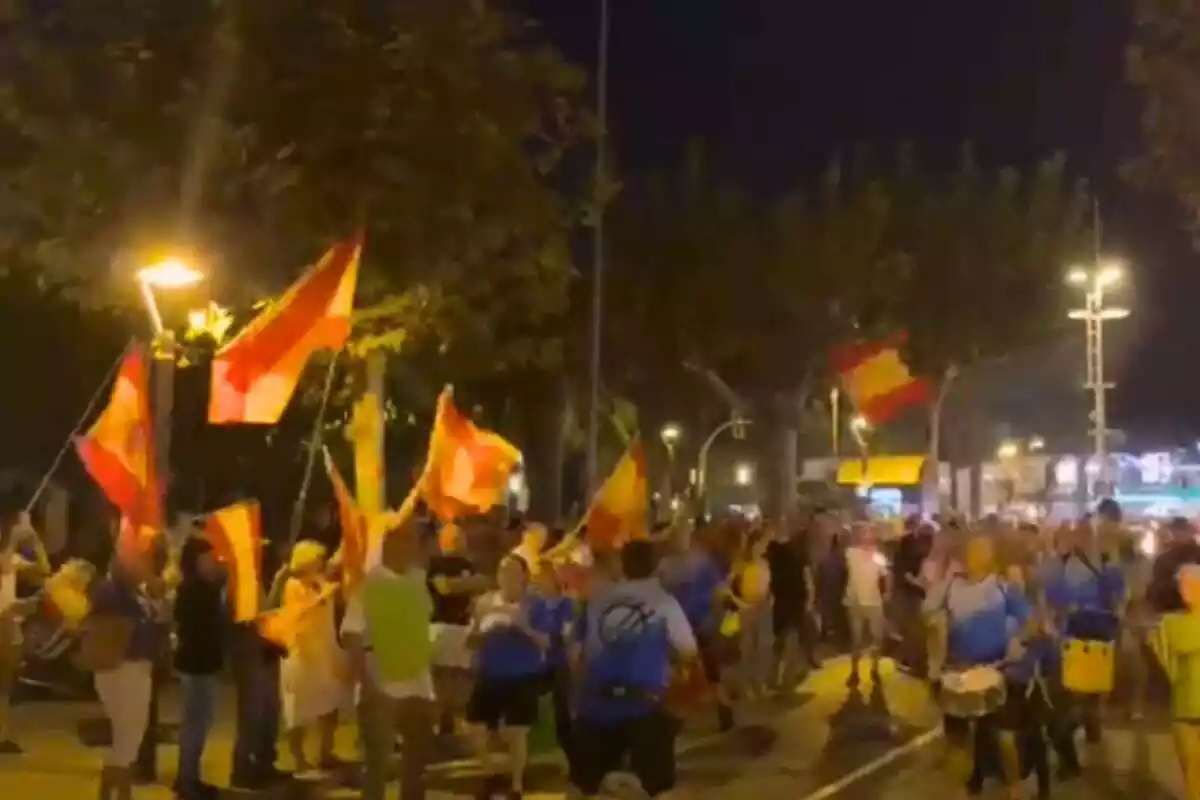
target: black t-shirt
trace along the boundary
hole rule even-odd
[[[898,591],[912,597],[924,597],[924,590],[905,579],[907,576],[919,577],[922,565],[928,554],[928,549],[925,544],[918,536],[910,534],[902,537],[897,548],[893,565]]]
[[[809,563],[807,544],[800,536],[782,541],[773,541],[768,544],[764,554],[770,570],[770,590],[776,600],[791,604],[804,602],[807,595],[807,587],[804,576]]]
[[[455,578],[473,577],[477,572],[469,558],[458,555],[435,555],[430,559],[427,571],[427,582],[433,605],[432,622],[444,624],[465,626],[470,624],[471,619],[472,596],[468,594],[441,594],[433,583],[435,577]]]

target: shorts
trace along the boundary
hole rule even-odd
[[[807,616],[805,602],[793,599],[786,603],[777,601],[772,605],[772,629],[775,637],[780,638],[794,631],[799,635],[804,635],[807,629]]]
[[[848,605],[847,609],[849,621],[852,646],[855,651],[860,651],[868,647],[881,647],[884,639],[884,612],[881,606]]]
[[[470,627],[466,626],[437,623],[431,623],[431,641],[433,645],[433,666],[469,670],[473,667],[473,652],[468,645]]]
[[[477,678],[467,704],[466,719],[469,724],[485,726],[494,732],[502,727],[514,728],[530,728],[537,722],[539,701],[544,688],[544,677],[540,674],[530,676],[506,679],[489,679]]]
[[[601,784],[608,775],[621,769],[627,757],[630,770],[639,780],[644,791],[652,798],[673,790],[676,780],[675,742],[679,725],[664,710],[656,709],[646,715],[620,721],[600,721],[581,717],[576,720],[573,730],[574,762],[572,766],[572,780],[583,795],[589,797],[599,794]]]

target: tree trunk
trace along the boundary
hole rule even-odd
[[[929,434],[926,466],[923,478],[923,506],[926,513],[941,512],[940,469],[942,417],[946,400],[953,382],[958,376],[957,366],[952,365],[947,368],[938,382],[936,395],[929,411]]]

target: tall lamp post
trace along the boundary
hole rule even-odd
[[[674,497],[674,485],[673,478],[675,466],[676,447],[682,436],[682,429],[677,423],[667,423],[660,429],[660,438],[666,450],[668,458],[667,463],[667,468],[664,473],[663,485],[661,495],[670,508]]]
[[[165,325],[156,300],[155,290],[169,291],[192,287],[204,278],[201,273],[179,258],[171,258],[140,269],[136,276],[139,290],[145,304],[155,338],[154,349],[153,407],[160,500],[165,514],[167,488],[170,476],[169,465],[173,403],[174,377],[177,354],[177,344],[174,331]]]
[[[1097,263],[1093,268],[1077,267],[1070,270],[1066,277],[1068,283],[1084,290],[1085,308],[1071,310],[1068,315],[1070,319],[1083,321],[1085,325],[1086,355],[1086,375],[1084,387],[1092,393],[1091,430],[1093,442],[1093,457],[1098,466],[1093,495],[1099,497],[1108,489],[1107,452],[1107,424],[1106,391],[1116,385],[1106,381],[1104,371],[1103,326],[1106,321],[1128,318],[1130,311],[1126,308],[1106,306],[1106,290],[1112,289],[1122,281],[1125,273],[1119,263]]]
[[[589,493],[594,492],[599,484],[598,448],[600,416],[601,374],[601,339],[603,327],[603,281],[605,264],[604,235],[604,188],[606,184],[607,156],[608,58],[609,54],[610,16],[609,0],[600,0],[600,14],[598,38],[596,100],[599,129],[597,140],[595,165],[592,293],[590,359],[590,396],[587,432],[587,479]]]

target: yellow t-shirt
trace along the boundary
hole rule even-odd
[[[765,560],[757,559],[744,564],[740,576],[741,591],[742,599],[749,603],[758,603],[765,599],[769,593],[770,583],[770,570]]]

